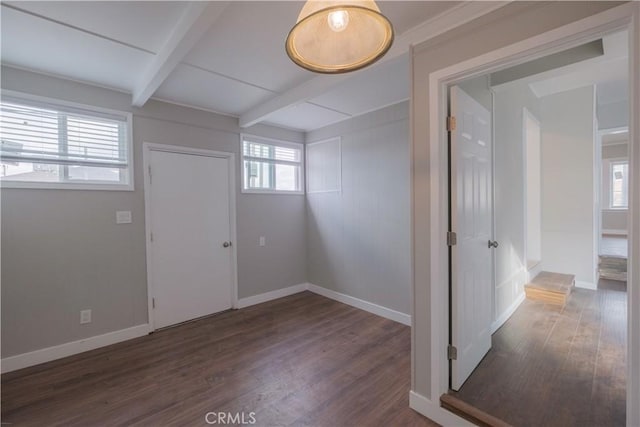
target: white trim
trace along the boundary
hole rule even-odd
[[[602,231],[602,235],[616,235],[627,236],[628,234],[628,230],[620,229],[603,229]]]
[[[296,285],[252,296],[239,299],[236,306],[239,309],[266,302],[284,297],[305,291],[309,288],[307,283],[302,283]]]
[[[305,145],[301,143],[276,139],[259,136],[247,133],[240,133],[240,143],[239,152],[240,150],[241,184],[240,188],[242,194],[299,195],[305,195]],[[250,160],[261,161],[277,164],[287,164],[300,167],[298,183],[299,190],[294,191],[267,189],[245,188],[245,183],[244,162],[245,158],[244,151],[244,143],[245,139],[252,142],[261,143],[274,146],[297,149],[300,153],[300,162],[285,161],[281,161],[270,159],[262,159],[250,157]]]
[[[525,293],[522,292],[505,312],[504,312],[492,323],[491,328],[491,333],[492,335],[510,318],[524,301],[526,297]]]
[[[120,118],[126,121],[127,166],[125,169],[129,174],[127,183],[109,183],[105,181],[91,181],[85,182],[79,181],[37,182],[2,180],[0,184],[0,189],[36,189],[77,190],[120,191],[135,191],[135,184],[133,126],[133,114],[130,112],[105,108],[74,102],[17,91],[5,89],[0,89],[0,98],[8,97],[13,98],[17,101],[23,100],[45,105],[50,108],[58,106],[79,110],[89,116],[93,113],[114,116],[110,119]]]
[[[144,186],[145,220],[145,229],[147,276],[148,320],[151,330],[155,330],[153,299],[154,294],[153,287],[152,261],[153,251],[150,239],[152,218],[150,194],[148,190],[151,183],[149,174],[150,160],[150,152],[155,151],[223,158],[227,159],[229,167],[229,183],[230,233],[232,255],[231,293],[232,297],[232,308],[237,308],[238,301],[237,254],[236,211],[235,153],[192,148],[181,146],[143,142],[143,164]]]
[[[138,107],[142,107],[199,41],[220,17],[229,2],[193,2],[188,4],[176,24],[169,32],[169,36],[162,47],[155,55],[139,79],[133,91],[132,104]]]
[[[639,93],[637,83],[631,76],[636,76],[640,71],[640,58],[637,47],[640,42],[640,6],[633,2],[618,6],[510,45],[439,70],[429,74],[429,117],[430,225],[430,271],[428,279],[430,286],[430,349],[431,359],[429,369],[431,380],[430,396],[438,396],[447,391],[449,374],[446,359],[448,312],[448,294],[447,290],[448,260],[445,234],[448,222],[446,204],[448,189],[446,175],[447,158],[444,142],[446,138],[445,120],[446,114],[446,86],[467,78],[471,78],[567,49],[601,37],[605,34],[625,28],[629,28],[630,106],[630,158],[633,165],[630,183],[630,206],[639,210],[640,204],[634,197],[640,195],[634,185],[635,173],[640,172],[640,154],[633,154],[640,149],[640,141],[637,136],[640,125],[640,116],[635,109],[640,108]],[[640,378],[635,367],[640,366],[640,338],[637,308],[640,304],[640,293],[634,292],[634,267],[639,266],[640,256],[629,269],[628,305],[627,386],[627,425],[640,425],[640,407],[636,404],[640,399]],[[633,261],[633,250],[640,248],[640,230],[633,229],[633,225],[638,223],[636,211],[630,218],[634,219],[630,225],[630,254]]]
[[[309,283],[308,286],[308,290],[314,293],[354,307],[371,313],[400,323],[411,327],[411,316],[407,314],[357,298]]]
[[[578,288],[593,290],[595,290],[597,289],[597,285],[591,282],[584,281],[580,281],[576,280],[575,283],[575,287]]]
[[[474,427],[475,425],[453,413],[441,407],[440,405],[413,391],[410,391],[409,398],[409,405],[412,409],[444,427]]]
[[[50,347],[1,359],[1,372],[5,373],[51,361],[106,346],[121,342],[146,335],[151,331],[150,325],[144,324],[108,333]]]

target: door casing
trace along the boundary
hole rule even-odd
[[[146,261],[147,265],[148,322],[150,331],[156,330],[154,321],[153,292],[153,275],[151,269],[152,264],[153,248],[151,244],[151,217],[152,213],[150,209],[151,204],[149,188],[151,176],[149,172],[150,168],[151,151],[157,151],[180,154],[186,154],[213,157],[226,159],[229,167],[229,181],[230,233],[232,244],[231,266],[232,270],[231,278],[232,308],[238,308],[237,273],[237,254],[236,213],[236,192],[235,153],[192,148],[180,146],[143,142],[143,161],[145,212]]]
[[[631,181],[630,185],[629,232],[629,258],[631,265],[628,281],[627,392],[627,425],[640,425],[640,407],[636,404],[640,399],[640,309],[640,289],[635,289],[640,283],[640,263],[640,230],[640,186],[634,185],[640,172],[640,84],[632,77],[640,75],[640,8],[637,3],[631,2],[608,10],[530,38],[439,70],[429,74],[429,134],[430,180],[429,184],[430,242],[429,302],[430,322],[429,334],[430,352],[430,401],[415,392],[410,391],[410,406],[419,412],[437,419],[456,420],[464,424],[464,420],[439,407],[435,402],[448,390],[448,362],[447,355],[449,310],[448,305],[448,248],[446,244],[446,235],[448,223],[448,197],[447,168],[442,166],[448,164],[446,123],[447,111],[447,87],[467,79],[479,76],[558,52],[598,39],[609,33],[628,29],[629,47],[630,121],[629,125]],[[415,376],[415,365],[412,371]]]

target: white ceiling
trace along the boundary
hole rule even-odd
[[[445,17],[459,24],[483,13],[479,7],[458,2],[412,1],[379,1],[380,10],[393,22],[396,34],[396,44],[383,60],[370,68],[347,75],[321,76],[299,68],[285,54],[284,41],[303,4],[298,1],[163,2],[77,1],[59,2],[2,1],[0,61],[4,64],[56,75],[128,92],[143,103],[150,97],[239,117],[242,124],[265,122],[293,129],[310,130],[409,99],[409,67],[407,49],[424,28]]]
[[[602,37],[604,54],[588,59],[516,80],[493,87],[494,90],[500,90],[515,84],[528,84],[532,91],[539,97],[545,96],[582,87],[596,85],[598,106],[626,101],[628,97],[628,34],[625,30]]]

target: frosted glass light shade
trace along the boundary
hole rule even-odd
[[[382,57],[390,48],[394,38],[393,28],[389,20],[381,13],[374,0],[332,1],[308,0],[301,11],[296,24],[289,33],[286,42],[286,52],[296,64],[311,71],[328,74],[349,72],[365,67]]]

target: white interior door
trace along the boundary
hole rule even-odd
[[[150,270],[152,295],[154,299],[153,309],[154,327],[160,328],[232,308],[233,252],[231,243],[230,167],[228,158],[160,151],[151,149],[149,160],[150,172],[148,207],[150,216],[151,248]]]
[[[452,389],[458,390],[491,347],[492,297],[492,249],[489,245],[492,235],[492,167],[491,116],[489,111],[456,86],[452,87],[450,94],[451,115],[456,118],[456,127],[451,133],[451,226],[457,237],[457,243],[452,246],[452,303],[451,320],[452,343],[457,353],[452,363]]]

